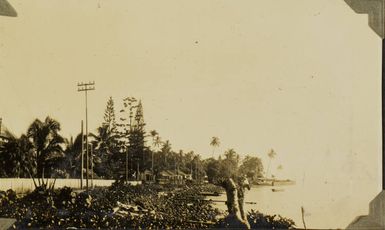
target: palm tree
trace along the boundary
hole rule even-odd
[[[75,139],[76,140],[73,140],[72,136],[70,140],[66,139],[65,140],[65,144],[66,148],[64,151],[64,168],[70,176],[71,178],[75,178],[80,177],[81,165],[82,135],[78,134]]]
[[[228,159],[238,159],[239,161],[239,155],[237,155],[236,151],[232,148],[228,149],[225,153],[225,158]]]
[[[267,154],[270,159],[269,162],[268,168],[266,173],[266,177],[268,177],[270,167],[272,159],[275,158],[276,154],[277,155],[275,151],[272,149],[267,153],[269,154]]]
[[[154,148],[154,150],[151,151],[151,171],[153,179],[154,179],[154,153],[155,149],[156,145],[157,145],[156,140],[159,136],[158,132],[156,130],[152,130],[151,132],[150,130],[150,135],[152,138],[152,144]]]
[[[195,167],[194,174],[195,172],[195,180],[199,181],[200,179],[199,175],[200,173],[199,174],[200,170],[199,171],[200,167],[200,163],[199,165],[201,158],[200,160],[200,155],[198,154],[194,156],[193,160]]]
[[[163,144],[163,142],[160,136],[158,136],[160,135],[156,136],[154,143],[154,145],[157,149],[158,148]]]
[[[177,167],[179,172],[179,169],[183,167],[184,163],[184,154],[183,150],[179,150],[179,152],[177,158],[178,165]]]
[[[231,148],[226,151],[224,155],[225,155],[225,160],[224,158],[223,163],[225,164],[221,165],[225,168],[222,168],[222,172],[225,178],[226,177],[230,177],[235,178],[237,175],[238,166],[240,159],[239,153],[238,155],[235,150]]]
[[[214,157],[215,148],[218,147],[219,147],[220,143],[220,142],[219,138],[214,136],[215,137],[212,137],[210,144],[213,148],[212,157]]]
[[[2,170],[0,173],[1,176],[8,177],[16,177],[21,178],[29,177],[29,174],[34,172],[33,151],[33,146],[25,135],[22,135],[19,139],[12,135],[9,135],[8,141],[4,143],[0,146],[0,166]]]
[[[33,160],[34,156],[34,151],[32,143],[29,140],[27,136],[23,134],[18,140],[18,144],[19,150],[18,159],[19,165],[18,163],[19,168],[18,173],[18,177],[22,177],[24,178],[28,177],[33,173],[34,173],[36,168],[36,164]]]
[[[164,155],[164,161],[166,165],[167,163],[167,158],[168,156],[171,152],[171,144],[169,140],[166,140],[163,144],[162,148],[162,152]]]
[[[64,138],[59,135],[60,128],[60,123],[49,117],[45,117],[47,118],[43,122],[37,119],[30,125],[27,132],[27,136],[32,143],[35,151],[37,171],[36,176],[40,178],[44,178],[45,174],[45,170],[50,169],[57,161],[61,157],[63,157],[63,150],[61,146],[64,142]]]
[[[150,135],[152,138],[152,143],[154,147],[155,140],[158,135],[159,135],[157,131],[156,130],[152,130],[150,131]]]
[[[120,158],[118,142],[118,135],[106,122],[100,127],[98,127],[97,131],[97,135],[90,134],[95,140],[93,144],[95,150],[96,156],[93,163],[98,163],[95,161],[100,161],[101,165],[95,168],[98,172],[98,175],[103,177],[112,178],[115,172],[115,169],[119,168],[117,164]]]
[[[15,159],[17,158],[18,150],[18,139],[12,135],[8,138],[7,142],[1,143],[0,148],[0,165],[1,169],[0,174],[1,177],[14,177],[15,175],[15,168],[17,171],[17,167],[16,165],[17,163]]]
[[[193,164],[194,154],[195,156],[194,151],[190,151],[185,154],[186,168],[190,170],[190,174],[192,178],[193,172]]]

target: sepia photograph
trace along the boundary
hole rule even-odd
[[[383,172],[383,109],[382,90],[385,22],[385,0],[158,0],[0,0],[0,229],[362,229],[385,229],[385,198]]]

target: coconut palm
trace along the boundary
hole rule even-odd
[[[0,168],[1,166],[0,175],[2,177],[14,177],[14,171],[17,167],[16,166],[17,162],[14,160],[17,158],[18,148],[18,141],[16,137],[12,136],[10,136],[7,141],[7,142],[2,143],[0,146]]]
[[[163,143],[162,148],[162,150],[161,151],[164,156],[164,162],[167,166],[167,159],[168,157],[171,153],[171,144],[169,140],[167,140]]]
[[[225,153],[225,158],[228,159],[232,159],[230,160],[236,159],[234,160],[239,161],[239,156],[233,148],[228,149]]]
[[[34,155],[34,151],[32,143],[29,140],[27,136],[23,134],[18,140],[19,153],[17,158],[19,163],[18,164],[19,168],[17,176],[25,178],[31,176],[34,172],[35,174],[36,166],[36,162],[33,161]]]
[[[0,146],[0,165],[1,169],[0,175],[6,177],[23,177],[21,178],[29,177],[29,174],[34,172],[35,166],[34,168],[33,154],[34,154],[33,150],[33,146],[25,135],[22,135],[19,139],[12,135],[9,135],[8,141],[4,143]]]
[[[158,136],[160,135],[156,136],[154,143],[154,147],[159,148],[162,144],[163,146],[163,142],[160,136]]]
[[[157,145],[157,144],[156,140],[159,136],[158,132],[156,130],[152,130],[151,132],[150,130],[150,135],[152,138],[152,144],[154,148],[154,150],[151,151],[151,171],[153,177],[154,175],[154,155],[155,148]]]
[[[223,161],[222,167],[221,171],[222,171],[224,177],[230,177],[235,178],[237,175],[238,166],[240,159],[239,153],[238,155],[235,150],[231,148],[226,151],[225,152],[225,158]]]
[[[218,147],[219,147],[220,143],[220,142],[219,138],[214,136],[214,137],[211,138],[211,140],[210,144],[213,148],[212,155],[213,158],[214,156],[215,148]]]
[[[118,135],[108,124],[104,123],[102,126],[97,129],[97,135],[90,134],[94,139],[93,144],[95,151],[96,155],[93,163],[98,164],[95,168],[98,175],[103,177],[112,178],[115,173],[116,169],[119,168],[118,163],[121,157],[121,154],[119,154],[119,150]],[[100,162],[100,164],[96,163]]]
[[[37,119],[30,125],[27,131],[27,136],[30,140],[33,145],[35,151],[36,169],[37,170],[36,177],[44,178],[46,170],[50,170],[57,162],[57,160],[63,157],[63,150],[61,145],[64,143],[64,140],[59,133],[60,129],[60,123],[49,117],[45,117],[47,118],[43,122]]]
[[[179,171],[180,168],[183,168],[184,164],[184,154],[183,150],[179,150],[178,154],[177,155],[177,165],[178,163],[177,167]]]
[[[82,135],[78,134],[75,139],[74,141],[72,137],[69,139],[71,140],[65,139],[65,144],[66,148],[64,151],[64,160],[62,168],[63,167],[64,168],[71,178],[76,178],[80,177],[81,165],[81,160],[82,140]]]
[[[266,176],[268,176],[271,163],[272,159],[275,158],[276,154],[277,155],[275,151],[272,149],[267,153],[269,154],[267,154],[270,160],[269,161],[268,170],[267,168]]]
[[[152,145],[154,148],[158,146],[158,143],[156,141],[159,136],[158,132],[155,130],[151,130],[150,133],[150,135],[152,139]]]
[[[185,156],[186,167],[190,172],[191,177],[193,174],[193,164],[194,154],[195,156],[194,151],[190,151],[186,153]]]

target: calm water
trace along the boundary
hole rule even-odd
[[[345,228],[359,215],[364,215],[368,213],[369,203],[379,192],[377,183],[372,182],[361,182],[356,183],[349,182],[341,183],[316,183],[304,185],[278,186],[273,187],[269,186],[255,187],[246,192],[246,201],[258,202],[256,205],[245,205],[246,210],[254,209],[266,214],[280,214],[281,216],[293,219],[298,227],[303,227],[301,215],[301,205],[305,210],[305,221],[308,228],[312,228],[325,229],[330,228],[334,229],[341,228]],[[215,203],[216,207],[226,211],[225,203]],[[272,188],[280,188],[285,190],[281,192],[272,192]],[[226,200],[226,196],[224,193],[219,199]]]

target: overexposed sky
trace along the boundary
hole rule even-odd
[[[101,123],[108,96],[114,97],[117,112],[121,109],[123,97],[132,96],[142,99],[147,130],[156,129],[164,140],[169,139],[174,149],[194,150],[206,157],[211,156],[210,138],[217,135],[222,143],[216,154],[233,147],[238,153],[260,156],[265,160],[269,149],[274,148],[278,155],[273,162],[273,167],[283,164],[283,175],[301,177],[306,172],[306,177],[380,180],[381,138],[381,40],[367,25],[367,15],[356,15],[343,1],[329,0],[249,0],[240,2],[227,0],[196,1],[178,0],[153,1],[101,0],[10,0],[20,15],[16,18],[0,17],[0,115],[8,128],[19,136],[35,118],[43,119],[49,115],[61,122],[63,136],[76,135],[80,130],[80,120],[84,118],[84,95],[77,92],[77,82],[93,80],[96,84],[96,90],[89,93],[89,125],[92,132]]]

